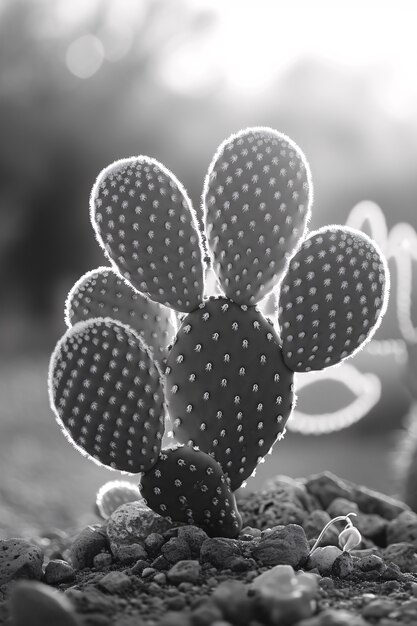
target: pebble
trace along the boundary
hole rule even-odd
[[[260,538],[262,533],[260,529],[249,526],[245,526],[241,531],[241,535],[249,536],[253,538]]]
[[[108,567],[113,563],[113,559],[112,555],[108,552],[101,552],[93,557],[93,567],[98,570],[100,570],[104,569]]]
[[[112,571],[107,574],[102,578],[98,581],[98,586],[108,592],[114,594],[122,593],[129,589],[131,585],[131,578],[127,575],[121,572],[117,571]]]
[[[362,512],[370,514],[376,514],[389,521],[397,517],[405,511],[409,511],[409,507],[403,502],[399,500],[380,493],[362,486],[357,486],[355,485],[353,489],[353,499],[358,505]]]
[[[216,604],[211,601],[207,601],[202,604],[196,608],[192,610],[191,615],[192,626],[212,626],[213,622],[223,619],[223,613],[220,608]]]
[[[327,512],[320,509],[316,509],[309,514],[303,526],[308,540],[313,540],[313,544],[318,537],[325,526],[331,519],[330,515]],[[336,528],[332,526],[326,532],[323,538],[323,545],[338,545],[338,537],[339,533]]]
[[[158,573],[154,575],[153,581],[161,585],[162,585],[166,584],[167,578],[165,573],[161,572]]]
[[[63,560],[54,559],[49,561],[45,569],[44,579],[47,584],[53,585],[72,581],[75,577],[75,572],[73,567],[67,562]]]
[[[119,507],[110,517],[107,524],[107,533],[112,553],[117,555],[118,548],[123,545],[128,545],[143,542],[150,533],[158,533],[162,535],[165,531],[172,528],[172,524],[166,519],[144,506],[139,501],[124,504]]]
[[[151,533],[144,539],[144,545],[147,552],[150,557],[154,558],[159,555],[161,549],[165,542],[164,537],[159,533]]]
[[[44,556],[40,548],[20,538],[11,538],[13,539],[0,540],[0,585],[4,585],[10,581],[21,578],[40,580],[42,573],[42,567]]]
[[[248,626],[252,619],[255,619],[255,605],[253,596],[248,596],[248,591],[247,587],[244,583],[234,580],[228,580],[221,583],[214,590],[211,597],[213,601],[221,610],[225,619],[236,626]]]
[[[93,567],[94,557],[103,550],[108,548],[108,539],[104,527],[97,525],[89,526],[82,530],[73,542],[69,550],[69,558],[73,566],[76,570],[80,570]]]
[[[14,626],[44,626],[48,625],[59,626],[79,626],[80,623],[77,617],[70,601],[63,593],[58,593],[43,583],[32,581],[20,581],[14,588],[11,594],[10,601],[10,611]]]
[[[394,543],[386,547],[383,551],[383,555],[386,561],[394,563],[400,568],[402,572],[408,572],[417,573],[417,556],[415,547],[411,544],[406,542],[400,542],[398,543]]]
[[[377,514],[359,513],[356,517],[352,518],[352,522],[358,529],[363,536],[372,540],[378,545],[382,546],[386,545],[386,539],[388,523],[384,518]]]
[[[332,609],[327,609],[313,617],[303,620],[297,622],[296,626],[369,626],[369,622],[367,622],[360,617],[355,615],[349,611]]]
[[[386,570],[387,567],[384,561],[379,556],[370,554],[372,555],[365,556],[358,560],[355,565],[359,569],[364,572],[375,571],[381,573]]]
[[[387,543],[390,544],[404,542],[412,544],[417,549],[417,514],[411,511],[405,511],[388,524],[387,529]]]
[[[178,539],[184,540],[188,545],[191,551],[191,558],[197,558],[199,557],[202,544],[209,538],[206,532],[202,529],[198,527],[193,525],[178,527],[178,533],[177,535]]]
[[[117,551],[112,552],[114,556],[121,564],[130,564],[137,561],[141,559],[147,559],[148,554],[143,543],[133,543],[128,545],[122,545],[118,546]]]
[[[317,568],[320,574],[324,576],[329,576],[332,572],[332,568],[337,558],[343,554],[341,550],[335,546],[325,546],[316,548],[308,558],[307,567],[309,569]]]
[[[239,542],[235,540],[227,538],[219,538],[209,538],[204,541],[201,547],[200,554],[200,561],[202,564],[209,563],[219,569],[225,569],[233,558],[241,555],[240,546]]]
[[[365,618],[380,619],[383,617],[386,617],[396,609],[396,605],[394,601],[382,598],[377,598],[369,603],[362,609],[361,613]]]
[[[177,611],[169,611],[162,616],[158,622],[158,626],[192,626],[191,617],[185,613],[181,613]]]
[[[193,583],[197,582],[199,578],[201,570],[201,564],[196,560],[182,560],[184,561],[179,561],[168,570],[167,575],[167,579],[173,584],[179,585],[179,584],[184,582]]]
[[[162,554],[169,563],[174,564],[179,561],[186,560],[191,558],[191,550],[188,543],[183,539],[182,539],[177,536],[170,539],[162,546],[161,551]]]
[[[290,524],[282,528],[275,529],[264,538],[252,549],[252,557],[262,565],[271,566],[282,564],[287,564],[297,569],[303,565],[307,558],[309,553],[309,545],[304,531],[302,527],[294,524]]]
[[[339,516],[346,515],[353,512],[358,514],[359,510],[358,505],[354,502],[345,498],[341,497],[336,497],[330,504],[327,508],[327,512],[331,518]]]
[[[138,560],[137,562],[131,569],[132,574],[142,576],[145,569],[145,568],[149,568],[149,562],[145,560]]]
[[[171,566],[172,564],[161,554],[152,561],[151,566],[151,567],[157,569],[155,570],[163,571],[168,570]]]
[[[155,568],[151,567],[145,567],[142,571],[142,578],[148,578],[157,572],[157,571]]]
[[[353,560],[351,556],[348,552],[342,552],[342,554],[337,557],[333,563],[331,572],[333,576],[344,579],[350,576],[354,569],[354,565]]]
[[[343,498],[350,501],[353,500],[353,485],[352,485],[328,471],[326,471],[309,477],[305,483],[307,491],[316,497],[324,509],[327,509],[332,502],[337,498]]]

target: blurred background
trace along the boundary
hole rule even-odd
[[[92,505],[97,487],[119,474],[96,467],[67,444],[48,405],[46,376],[50,352],[64,331],[63,306],[67,291],[85,271],[106,263],[94,238],[88,215],[89,192],[98,172],[112,160],[143,153],[162,161],[181,179],[198,208],[204,175],[218,144],[231,133],[249,125],[271,126],[289,135],[301,146],[311,164],[315,193],[311,229],[330,223],[349,223],[373,235],[390,258],[392,289],[389,309],[375,340],[346,366],[314,380],[300,379],[298,410],[292,429],[247,485],[256,490],[267,477],[277,473],[301,477],[324,469],[389,494],[408,492],[409,501],[417,502],[417,488],[400,471],[413,452],[415,430],[413,395],[416,391],[416,336],[412,322],[417,300],[413,267],[417,252],[417,90],[415,21],[417,6],[411,1],[301,0],[290,2],[255,0],[1,0],[0,13],[0,534],[26,533],[39,528],[70,527],[93,521]]]

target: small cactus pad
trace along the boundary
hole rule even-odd
[[[229,479],[233,491],[240,486],[270,449],[284,429],[293,404],[293,374],[283,362],[279,340],[273,327],[256,308],[237,304],[225,297],[212,297],[200,305],[198,309],[186,316],[178,332],[176,341],[167,359],[165,391],[169,413],[175,438],[182,443],[191,443],[216,459]]]
[[[170,171],[157,161],[146,156],[139,156],[118,161],[106,167],[99,175],[91,193],[91,218],[98,240],[106,255],[115,265],[120,273],[137,289],[153,300],[179,311],[187,312],[195,308],[202,299],[204,289],[202,244],[196,217],[185,189]]]
[[[310,234],[292,259],[287,273],[282,281],[278,315],[283,345],[284,360],[289,368],[298,372],[317,370],[333,365],[350,356],[360,348],[366,340],[370,339],[380,322],[386,307],[389,283],[389,275],[385,259],[372,240],[361,232],[342,226],[333,225]]]
[[[135,290],[109,267],[101,267],[87,273],[78,280],[68,294],[65,309],[65,320],[68,328],[80,321],[100,317],[110,317],[130,326],[141,338],[152,351],[156,360],[165,357],[168,345],[172,342],[175,335],[175,321],[173,311],[164,306],[150,300]]]
[[[139,488],[148,506],[157,513],[174,521],[201,526],[210,536],[236,537],[241,529],[242,521],[236,505],[235,498],[219,465],[212,457],[197,449],[190,446],[181,446],[161,451],[157,462],[152,469],[142,475]]]
[[[141,500],[142,498],[137,485],[124,480],[119,481],[110,481],[104,484],[97,492],[95,506],[97,514],[104,519],[108,519],[117,508],[123,504]]]
[[[279,281],[299,241],[303,237],[310,212],[312,197],[312,186],[309,167],[304,155],[296,144],[286,136],[272,129],[259,127],[247,129],[231,136],[221,144],[212,161],[205,180],[203,196],[203,204],[208,246],[213,259],[213,265],[226,296],[239,303],[254,304],[262,299]]]
[[[58,343],[51,357],[49,372],[49,387],[50,403],[65,434],[78,450],[100,463],[115,469],[136,473],[149,469],[155,462],[159,454],[164,426],[164,402],[159,373],[143,343],[133,330],[108,318],[98,318],[84,322],[80,322],[67,331]]]

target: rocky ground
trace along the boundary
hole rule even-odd
[[[328,472],[299,480],[276,476],[258,493],[237,492],[237,498],[245,526],[237,539],[209,538],[203,530],[190,526],[174,527],[138,502],[120,506],[105,523],[83,529],[73,537],[59,532],[30,539],[3,539],[0,543],[0,623],[16,626],[228,626],[370,626],[417,625],[417,515],[401,502],[338,478]],[[349,552],[341,552],[337,546],[339,533],[346,524],[342,522],[331,527],[320,545],[328,548],[308,554],[315,540],[330,518],[356,512],[352,520],[362,535],[362,543]],[[309,576],[295,576],[292,570],[309,572]]]

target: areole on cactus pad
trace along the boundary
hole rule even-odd
[[[389,282],[387,264],[374,242],[358,231],[340,226],[325,228],[305,238],[312,200],[311,176],[307,160],[297,145],[287,136],[267,127],[245,129],[225,140],[215,154],[205,180],[203,194],[204,233],[199,232],[199,223],[184,187],[170,171],[152,157],[140,156],[114,162],[100,173],[91,193],[90,212],[95,235],[113,267],[93,270],[76,282],[67,299],[66,320],[70,327],[58,343],[51,359],[49,373],[50,403],[67,438],[83,453],[111,469],[141,474],[139,488],[149,507],[175,522],[200,524],[211,535],[237,536],[242,525],[233,495],[284,433],[295,399],[293,372],[325,368],[355,353],[371,336],[385,312]],[[278,319],[268,320],[255,305],[268,295],[279,304]],[[161,450],[161,442],[168,414],[178,444]],[[215,276],[218,295],[206,292],[206,276]],[[181,315],[180,327],[174,339],[173,314]],[[208,246],[213,266],[207,268],[204,240]]]

